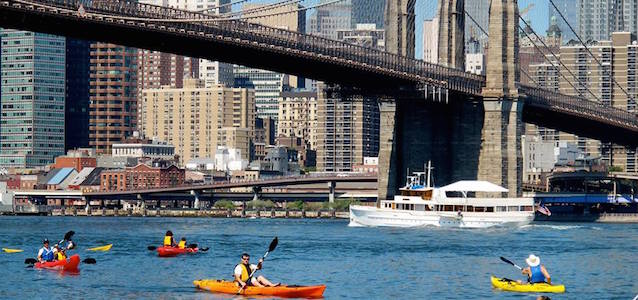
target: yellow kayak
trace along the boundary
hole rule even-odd
[[[22,252],[25,250],[17,249],[12,249],[6,248],[2,248],[3,251],[7,253],[17,253]]]
[[[554,285],[546,283],[537,283],[533,284],[521,283],[509,279],[501,278],[497,278],[491,275],[491,282],[493,287],[506,291],[523,292],[553,293],[565,293],[565,285]]]
[[[86,249],[89,251],[108,251],[112,248],[113,244],[109,244],[107,245],[102,246]]]

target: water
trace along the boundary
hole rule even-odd
[[[253,262],[265,252],[274,235],[279,236],[279,246],[268,257],[261,274],[275,281],[298,284],[327,284],[325,297],[329,299],[535,299],[537,295],[494,291],[489,284],[489,274],[522,279],[517,269],[500,261],[498,256],[505,256],[521,265],[530,253],[538,254],[555,282],[566,284],[567,294],[551,295],[552,299],[631,299],[638,294],[638,257],[638,225],[585,223],[581,224],[538,223],[517,229],[468,230],[372,228],[349,228],[344,220],[235,219],[18,217],[1,217],[0,222],[0,247],[19,248],[26,252],[14,254],[0,253],[0,299],[14,298],[93,299],[134,298],[183,299],[226,299],[235,297],[199,292],[193,287],[192,280],[203,278],[231,278],[232,270],[242,252],[249,252]],[[81,264],[80,275],[61,275],[53,271],[25,268],[24,259],[35,255],[43,238],[60,239],[68,229],[76,231],[75,238],[81,258],[94,257],[98,262],[94,265]],[[174,258],[159,258],[146,247],[159,244],[166,229],[172,230],[178,239],[185,235],[189,242],[211,247],[208,253]],[[114,248],[108,252],[87,252],[82,249],[114,242]]]

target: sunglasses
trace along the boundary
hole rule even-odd
[[[251,258],[242,258],[242,260],[249,260]]]

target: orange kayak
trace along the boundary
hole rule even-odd
[[[37,261],[34,265],[35,269],[36,268],[52,269],[66,271],[79,271],[78,267],[80,262],[80,257],[76,254],[64,260],[41,263]]]
[[[273,296],[289,298],[321,298],[326,287],[325,285],[311,286],[285,286],[272,287],[259,287],[249,286],[242,290],[241,295],[250,296],[262,295],[265,296]],[[194,285],[198,288],[204,290],[217,293],[235,294],[239,291],[239,287],[235,282],[211,279],[193,280]]]
[[[191,253],[196,253],[198,250],[198,248],[187,248],[181,249],[177,247],[162,246],[157,248],[158,256],[163,257],[174,257],[182,254]]]

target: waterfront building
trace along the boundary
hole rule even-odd
[[[100,177],[100,191],[118,191],[137,190],[175,187],[184,184],[185,176],[185,170],[172,165],[167,167],[152,167],[144,164],[140,164],[134,167],[128,167],[122,170],[106,170],[101,172]]]
[[[378,157],[364,157],[363,162],[363,164],[359,165],[354,165],[353,168],[353,172],[378,174]]]
[[[629,32],[614,32],[610,40],[591,43],[588,48],[600,62],[602,66],[590,57],[585,47],[576,42],[565,45],[560,48],[560,58],[563,63],[572,73],[576,74],[576,80],[562,66],[543,64],[529,66],[532,76],[536,78],[538,82],[556,90],[555,82],[559,82],[557,91],[569,95],[581,95],[585,97],[598,99],[601,103],[632,112],[636,111],[636,100],[638,92],[635,87],[637,66],[636,58],[638,47],[633,41],[633,35]],[[585,156],[595,157],[602,156],[602,160],[607,164],[618,167],[628,172],[637,172],[636,165],[636,149],[629,149],[593,140],[575,137],[561,133],[558,140],[576,143]],[[559,70],[564,73],[565,77],[557,75]],[[572,84],[578,87],[578,92],[573,89]],[[625,90],[630,96],[625,95]]]
[[[174,159],[175,151],[175,147],[165,142],[154,140],[146,140],[140,139],[136,141],[132,140],[128,140],[124,143],[112,144],[112,157],[131,157],[140,158],[145,157],[153,159],[171,160]]]
[[[352,171],[353,166],[363,164],[363,157],[378,157],[379,145],[379,109],[375,99],[363,98],[355,98],[345,101],[327,96],[327,92],[319,92],[317,113],[318,117],[317,134],[317,170],[331,172]]]
[[[241,149],[232,148],[219,145],[214,156],[214,162],[215,170],[223,172],[236,171],[244,170],[247,168],[249,161],[245,158],[246,156]]]
[[[66,84],[65,93],[66,97],[65,110],[65,150],[80,148],[89,147],[89,120],[90,116],[89,112],[90,94],[89,88],[90,76],[90,41],[68,38],[66,40]]]
[[[385,50],[385,30],[377,27],[377,25],[373,23],[362,23],[360,24],[355,24],[354,29],[343,29],[337,30],[337,39],[348,43],[368,48],[372,48],[381,50]]]
[[[431,20],[424,21],[423,28],[423,61],[431,63],[438,64],[438,41],[439,25],[439,21],[436,17]]]
[[[144,121],[143,127],[145,136],[159,139],[175,146],[175,152],[180,158],[180,162],[185,162],[197,157],[213,157],[218,146],[222,141],[222,128],[232,127],[245,128],[242,132],[243,136],[253,137],[255,122],[255,93],[251,90],[240,88],[230,88],[219,86],[206,88],[201,80],[190,79],[185,81],[185,86],[181,89],[166,87],[144,90],[142,94]],[[231,131],[230,135],[226,130],[226,142],[231,141],[233,136],[238,140],[244,141],[235,134],[239,131]]]
[[[236,149],[240,153],[240,157],[247,162],[251,159],[251,148],[252,132],[249,128],[241,127],[222,127],[219,131],[219,141],[218,145],[221,146],[232,149]]]
[[[55,169],[60,168],[73,168],[79,172],[86,168],[97,167],[97,162],[95,154],[95,150],[90,148],[80,148],[78,149],[74,149],[67,151],[66,156],[59,156],[55,158],[55,163],[50,167]]]
[[[312,167],[316,166],[316,150],[311,149],[307,141],[300,137],[289,137],[280,135],[277,139],[277,146],[283,146],[289,149],[296,151],[297,154],[296,161],[298,161],[299,165],[305,167]]]
[[[136,64],[137,58],[137,49],[106,43],[96,42],[91,44],[90,79],[90,95],[89,142],[90,146],[95,148],[98,154],[111,153],[111,147],[113,143],[118,143],[123,141],[137,130],[137,68]]]
[[[255,126],[256,130],[255,137],[255,142],[259,143],[263,143],[267,146],[275,145],[276,131],[275,120],[270,117],[263,118],[257,117]]]
[[[305,90],[294,90],[282,92],[279,98],[279,115],[278,113],[279,123],[277,136],[278,140],[282,137],[298,137],[308,144],[309,148],[315,150],[317,146],[316,136],[317,120],[317,92]]]
[[[55,157],[64,154],[65,140],[65,38],[41,33],[8,29],[0,29],[1,42],[0,65],[1,90],[0,95],[0,167],[13,168],[28,168],[45,166],[52,163]]]

